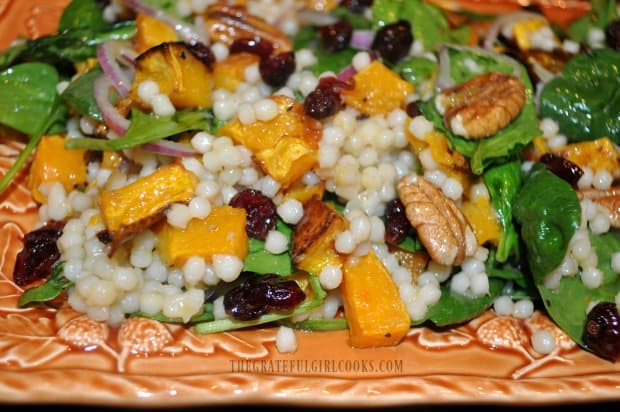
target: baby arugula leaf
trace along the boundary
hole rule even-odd
[[[178,111],[174,114],[169,116],[158,116],[144,113],[134,108],[132,114],[130,127],[123,136],[113,140],[94,138],[78,138],[67,140],[66,147],[70,149],[81,149],[111,151],[123,150],[176,135],[186,131],[197,130],[214,131],[214,116],[210,111],[206,110],[197,111],[193,110]]]
[[[52,273],[45,283],[28,289],[23,292],[18,301],[18,307],[24,307],[34,303],[43,303],[51,301],[60,295],[63,290],[73,286],[74,283],[65,278],[63,270],[64,262],[60,262],[52,268]]]

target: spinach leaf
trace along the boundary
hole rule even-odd
[[[612,0],[592,0],[590,12],[588,14],[573,22],[569,25],[566,31],[569,37],[573,40],[582,43],[587,43],[590,29],[596,27],[602,29],[611,21],[617,18],[618,14],[616,6],[616,1]]]
[[[114,151],[128,149],[146,143],[177,135],[180,133],[191,130],[206,130],[211,131],[213,124],[213,114],[207,110],[196,111],[192,110],[178,111],[174,114],[169,116],[157,116],[150,114],[146,114],[134,108],[132,112],[131,124],[129,128],[123,136],[113,140],[93,138],[81,138],[69,139],[66,144],[66,148],[73,148],[95,150],[109,150]]]
[[[284,319],[277,322],[278,324],[296,329],[312,331],[323,331],[342,330],[348,328],[348,323],[346,318],[334,318],[332,319],[306,319],[298,322],[294,322],[289,319]]]
[[[237,329],[274,322],[294,316],[315,308],[321,305],[327,294],[325,290],[321,287],[319,280],[317,276],[308,275],[308,280],[311,290],[311,292],[306,299],[291,311],[284,313],[267,313],[254,320],[246,321],[237,320],[230,318],[216,320],[208,322],[202,322],[195,325],[195,332],[198,334],[204,334],[215,333],[224,331]]]
[[[589,53],[576,56],[567,63],[562,72],[545,85],[540,94],[540,117],[549,117],[557,122],[561,131],[571,141],[593,140],[603,137],[608,137],[616,144],[620,144],[620,53],[609,49],[594,49]]]
[[[506,262],[512,253],[518,260],[520,256],[519,243],[519,236],[514,226],[512,208],[522,182],[520,162],[516,160],[489,168],[484,174],[484,180],[490,194],[493,207],[497,214],[502,225],[502,232],[495,255],[495,259],[499,262]]]
[[[518,153],[537,136],[541,134],[538,124],[538,119],[533,99],[533,89],[526,70],[521,64],[509,57],[490,51],[477,48],[461,46],[447,46],[449,55],[451,77],[455,84],[459,84],[479,74],[494,71],[518,76],[525,86],[526,92],[526,101],[521,113],[509,124],[494,135],[483,139],[475,140],[468,140],[453,133],[445,126],[442,115],[437,111],[433,99],[422,102],[419,106],[424,116],[434,124],[435,128],[441,131],[447,137],[450,148],[459,152],[470,159],[470,166],[473,173],[479,175],[483,174],[485,169],[493,165],[503,163]]]
[[[25,290],[21,295],[18,301],[18,305],[20,308],[35,303],[42,303],[51,301],[60,295],[63,290],[73,286],[73,283],[65,278],[63,270],[64,262],[60,262],[53,267],[52,273],[46,282],[40,285]]]
[[[61,99],[69,106],[79,113],[97,120],[103,122],[103,117],[95,100],[93,90],[95,81],[103,72],[98,64],[85,73],[78,76],[70,82],[67,88],[61,93]]]
[[[177,318],[171,318],[164,315],[163,313],[159,312],[155,314],[150,314],[143,312],[138,311],[131,314],[130,313],[130,317],[139,317],[151,319],[166,323],[185,324],[191,324],[210,321],[214,320],[213,309],[213,303],[208,302],[204,304],[202,312],[192,316],[188,322],[184,322],[183,319]]]
[[[49,35],[30,40],[26,40],[25,44],[21,44],[9,49],[0,55],[0,69],[4,69],[19,60],[35,60],[57,66],[67,70],[72,69],[72,64],[96,56],[96,49],[99,44],[107,40],[127,40],[132,38],[136,32],[135,21],[126,20],[99,28],[83,27],[66,30],[53,35]]]
[[[442,293],[439,301],[429,308],[425,318],[414,324],[420,324],[426,321],[430,321],[437,326],[447,326],[462,323],[472,319],[480,315],[491,306],[495,298],[501,294],[504,285],[504,281],[494,278],[489,278],[489,294],[478,297],[471,297],[452,292],[450,288],[449,282],[447,282],[441,287]]]
[[[521,235],[527,250],[527,257],[531,271],[537,284],[543,282],[544,277],[561,263],[566,254],[569,243],[581,222],[581,207],[576,193],[568,183],[551,172],[542,163],[536,163],[525,179],[523,185],[513,206],[514,217],[521,227]]]
[[[98,6],[96,0],[72,0],[64,10],[62,14],[59,22],[57,31],[60,32],[71,29],[88,27],[95,28],[103,27],[107,24],[103,18],[102,10]]]
[[[346,19],[352,26],[354,30],[368,30],[372,28],[371,22],[362,14],[357,13],[353,12],[346,7],[338,6],[331,11],[331,14],[341,19]]]
[[[247,271],[259,274],[276,274],[282,276],[286,276],[293,273],[293,269],[292,260],[289,252],[285,252],[277,255],[271,253],[265,249],[265,241],[254,238],[250,238],[249,243],[249,251],[244,261],[243,271]],[[287,236],[289,245],[292,229],[283,222],[278,219],[276,229]]]
[[[426,50],[431,50],[443,43],[450,42],[462,42],[463,45],[469,38],[469,28],[461,28],[456,33],[452,33],[449,21],[442,9],[421,0],[374,0],[372,7],[372,15],[373,27],[377,29],[386,25],[402,19],[408,20],[411,24],[411,31],[414,38],[422,42]]]
[[[59,81],[59,75],[53,66],[42,63],[22,63],[0,72],[0,114],[0,123],[26,134],[33,135],[39,132],[44,132],[42,129],[53,112],[58,101],[58,94],[55,87]]]
[[[552,290],[539,283],[538,288],[546,308],[550,316],[558,325],[563,330],[576,342],[587,349],[584,345],[582,338],[586,322],[587,310],[590,303],[601,301],[613,302],[616,294],[620,292],[620,278],[611,268],[611,256],[620,249],[620,232],[610,232],[602,235],[591,235],[590,239],[592,246],[598,257],[598,268],[604,272],[603,283],[598,289],[589,289],[584,286],[579,275],[561,278],[559,290]]]
[[[64,116],[66,109],[59,105],[59,98],[55,87],[60,77],[54,67],[43,63],[24,63],[0,72],[0,82],[3,86],[0,90],[0,123],[30,136],[30,140],[6,174],[0,180],[0,194],[6,188],[36,147],[42,135],[54,125]]]
[[[393,70],[401,76],[402,78],[415,86],[416,93],[419,95],[424,96],[433,92],[434,85],[437,74],[438,65],[435,61],[425,58],[411,58],[403,61],[394,66]]]

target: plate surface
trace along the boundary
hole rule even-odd
[[[11,281],[16,255],[21,249],[23,236],[37,221],[37,207],[27,190],[25,170],[0,198],[0,400],[19,403],[72,403],[102,406],[189,406],[243,404],[261,404],[311,406],[380,406],[426,404],[464,404],[546,405],[620,400],[620,363],[612,364],[581,350],[547,318],[539,313],[526,321],[494,316],[491,312],[459,328],[439,332],[424,328],[412,329],[402,344],[396,347],[368,349],[351,349],[346,332],[297,332],[298,348],[296,354],[279,354],[275,347],[275,329],[266,328],[199,336],[182,327],[164,325],[148,320],[132,320],[118,330],[113,330],[71,310],[18,309],[16,303],[22,290]],[[62,8],[68,1],[0,0],[0,50],[19,34],[36,37],[53,29]],[[531,347],[530,335],[539,328],[548,328],[556,335],[557,351],[545,356],[538,355]],[[0,176],[6,172],[24,145],[0,137]]]

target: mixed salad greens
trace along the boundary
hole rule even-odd
[[[596,319],[601,344],[589,337],[592,319],[588,317],[592,306],[601,302],[617,305],[620,288],[620,276],[616,268],[620,246],[620,232],[616,226],[605,233],[588,233],[603,279],[596,288],[585,286],[579,275],[563,277],[554,289],[545,280],[562,262],[583,219],[576,181],[566,179],[567,145],[606,141],[604,158],[612,157],[610,173],[618,184],[620,131],[620,23],[616,1],[593,1],[590,13],[566,27],[549,24],[557,38],[580,46],[571,54],[557,46],[555,50],[542,52],[534,47],[522,48],[500,33],[494,38],[485,37],[499,17],[470,12],[458,14],[421,0],[335,1],[329,11],[306,11],[305,19],[292,36],[293,50],[312,49],[317,60],[306,69],[318,76],[324,72],[345,73],[358,53],[365,50],[417,90],[416,116],[422,116],[444,135],[450,152],[462,155],[467,161],[468,174],[485,182],[501,232],[495,242],[484,243],[490,254],[485,264],[490,288],[484,296],[467,296],[453,292],[448,281],[441,284],[441,297],[430,307],[423,318],[412,321],[410,326],[452,326],[473,319],[492,307],[496,298],[505,294],[515,300],[531,299],[539,309],[544,310],[578,345],[614,362],[620,351],[620,328],[617,306],[607,318]],[[66,134],[69,119],[80,115],[116,131],[113,121],[94,93],[96,80],[110,73],[101,57],[101,46],[113,40],[130,44],[137,34],[136,14],[148,14],[175,28],[184,43],[196,42],[195,21],[178,13],[176,2],[167,0],[117,1],[123,11],[114,21],[105,20],[102,11],[111,4],[95,0],[73,0],[62,14],[57,33],[36,39],[22,39],[0,54],[0,126],[26,139],[27,144],[11,169],[0,179],[0,192],[8,189],[17,172],[26,165],[44,135]],[[278,254],[266,251],[264,239],[250,237],[240,279],[206,288],[204,310],[188,320],[137,312],[132,315],[150,317],[166,322],[182,322],[195,327],[196,333],[210,333],[268,323],[319,331],[351,327],[346,314],[330,319],[297,320],[296,316],[321,306],[327,294],[316,273],[307,274],[297,268],[290,251]],[[516,76],[525,88],[525,102],[518,116],[506,126],[486,138],[475,140],[458,135],[446,124],[434,98],[442,91],[488,71]],[[170,115],[157,115],[135,105],[120,116],[132,122],[111,140],[95,134],[68,138],[64,148],[94,153],[122,151],[155,142],[177,142],[184,133],[203,131],[214,134],[227,124],[208,107],[185,107]],[[293,279],[305,293],[302,302],[284,311],[273,310],[252,319],[215,318],[213,300],[254,277],[275,274],[281,280]],[[425,52],[391,59],[366,44],[348,42],[334,52],[319,41],[321,27],[345,19],[357,34],[371,39],[385,25],[406,19],[413,37]],[[44,304],[57,298],[75,284],[63,277],[63,261],[56,262],[40,283],[22,293],[20,306]],[[559,170],[542,161],[540,119],[553,119],[568,142],[558,150],[545,149],[566,160]],[[568,168],[579,169],[590,165],[601,154],[584,146],[575,146],[582,156],[573,158]],[[391,246],[407,254],[424,253],[425,248],[412,229],[402,243]],[[278,219],[276,228],[291,244],[296,226]],[[345,206],[335,194],[326,191],[322,200],[341,214]],[[597,28],[607,35],[603,43],[592,45],[590,33]],[[61,81],[69,84],[60,93],[56,87]],[[298,92],[296,100],[303,103],[305,97]],[[130,62],[122,71],[130,73],[132,66]],[[111,103],[123,102],[116,94]],[[482,47],[489,40],[493,47]]]

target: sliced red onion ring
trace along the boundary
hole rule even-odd
[[[115,51],[116,45],[113,41],[107,41],[100,44],[97,48],[97,58],[104,72],[109,78],[113,86],[122,97],[126,97],[129,92],[131,81],[125,74],[119,65],[116,59],[116,55]]]
[[[184,42],[191,44],[202,43],[207,44],[208,39],[203,37],[194,25],[185,22],[168,14],[162,10],[152,6],[140,0],[120,0],[129,8],[138,13],[143,13],[164,23],[173,28],[175,31]]]
[[[351,64],[342,69],[339,73],[338,73],[336,77],[340,80],[345,82],[352,78],[357,72],[356,68]],[[370,58],[371,62],[377,59],[377,53],[373,51],[368,51]]]
[[[453,86],[454,82],[450,74],[450,62],[449,49],[446,47],[442,47],[439,52],[439,68],[437,78],[435,84],[440,91],[448,88]]]
[[[496,18],[489,29],[486,33],[483,42],[483,46],[485,49],[492,50],[495,42],[501,30],[507,25],[513,25],[518,22],[533,19],[545,19],[545,17],[536,13],[525,11],[518,11],[516,12],[509,13]]]
[[[113,85],[107,75],[105,73],[95,80],[94,85],[94,96],[96,103],[102,114],[105,123],[116,135],[121,136],[125,134],[130,125],[130,121],[121,115],[110,102],[110,89]]]
[[[185,143],[181,143],[162,139],[157,141],[146,143],[140,146],[141,148],[147,151],[170,156],[179,157],[195,156],[200,153],[193,149],[191,145]]]
[[[374,38],[374,31],[370,30],[353,30],[350,42],[350,46],[354,48],[363,49],[371,49]]]

